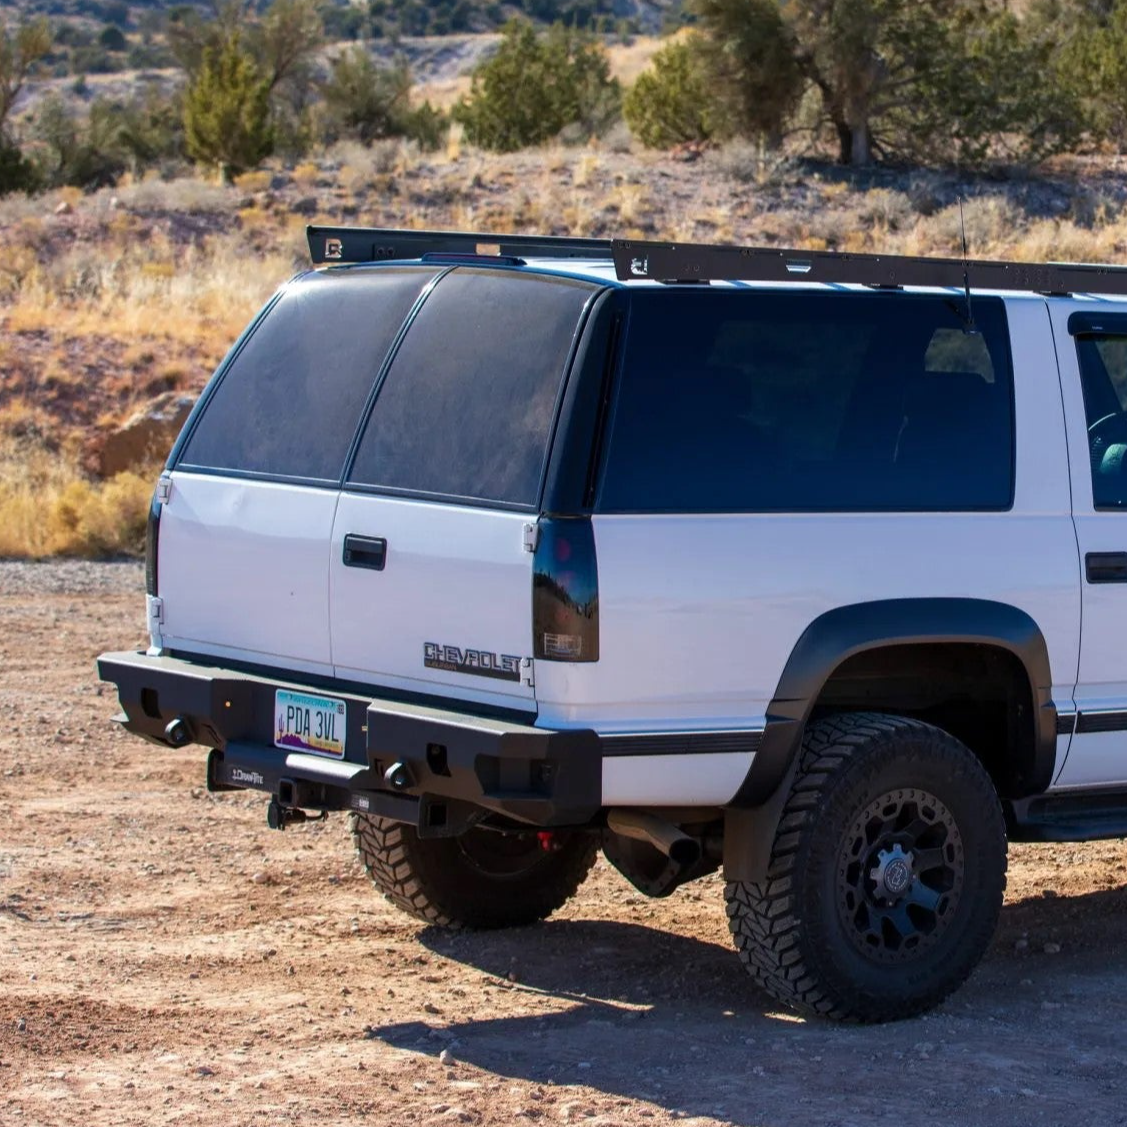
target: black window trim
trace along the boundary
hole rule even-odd
[[[552,421],[543,455],[535,498],[531,503],[510,502],[452,494],[377,485],[352,481],[351,476],[363,437],[384,382],[417,311],[413,310],[381,369],[354,440],[340,487],[341,492],[484,509],[532,514],[539,514],[542,509],[552,451],[557,435],[561,405],[574,372],[576,356],[589,324],[593,307],[608,287],[596,279],[553,271],[474,263],[454,266],[443,272],[442,278],[457,270],[491,269],[552,282],[561,280],[588,286],[590,291],[578,318],[568,350],[553,407]]]
[[[1067,331],[1074,337],[1092,337],[1127,336],[1127,313],[1107,312],[1107,313],[1085,310],[1072,313],[1068,318]]]
[[[317,270],[302,270],[276,291],[243,332],[210,379],[193,410],[166,463],[166,470],[201,475],[335,490],[339,492],[342,488],[376,392],[389,365],[408,329],[437,283],[454,268],[439,268],[421,290],[394,336],[359,415],[346,454],[341,474],[334,479],[208,466],[183,461],[183,455],[203,414],[226,374],[270,312],[291,287],[316,274],[325,275],[329,271]],[[393,269],[406,267],[426,269],[426,263],[397,263],[389,266]]]
[[[1084,424],[1086,436],[1089,428],[1087,399],[1084,387],[1084,363],[1080,344],[1114,338],[1127,339],[1127,314],[1120,313],[1104,314],[1084,311],[1071,314],[1067,323],[1068,332],[1074,338],[1081,389],[1081,398],[1084,405]],[[1127,513],[1127,502],[1119,504],[1100,504],[1096,502],[1096,477],[1095,468],[1088,456],[1092,512]]]
[[[687,510],[679,508],[605,508],[602,501],[602,493],[614,430],[634,308],[638,295],[671,291],[647,287],[628,291],[631,296],[622,327],[610,394],[611,402],[604,419],[605,428],[591,514],[597,516],[657,516],[682,515],[694,517],[848,515],[862,516],[915,515],[949,515],[1001,514],[1014,512],[1017,491],[1017,456],[1018,440],[1016,410],[1017,374],[1014,367],[1007,300],[1001,296],[991,296],[981,300],[1000,303],[1004,324],[1002,344],[1009,382],[1010,462],[1010,488],[1007,502],[1003,506],[946,508],[870,508],[821,506],[743,509]],[[906,293],[885,290],[887,300],[906,300],[935,299],[941,295],[929,293]],[[762,294],[799,296],[793,288],[734,287]],[[1126,327],[1127,315],[1122,315]]]

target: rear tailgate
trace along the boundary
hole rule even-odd
[[[175,464],[168,497],[160,512],[157,570],[162,643],[168,648],[283,667],[295,671],[331,674],[327,553],[344,465],[379,370],[408,313],[439,270],[435,268],[382,268],[306,275],[287,286],[217,374],[194,415]]]

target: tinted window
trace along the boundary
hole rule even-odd
[[[410,492],[529,505],[537,501],[557,400],[582,310],[596,287],[589,284],[493,270],[458,270],[442,280],[424,305],[397,354],[379,393],[350,478],[355,483]]]
[[[337,482],[377,373],[399,328],[424,286],[436,274],[432,268],[313,273],[288,288],[257,327],[221,378],[186,448],[181,465],[217,470],[233,470]]]
[[[1120,508],[1127,506],[1127,379],[1127,336],[1081,337],[1077,343],[1083,386],[1095,507]]]
[[[635,293],[599,501],[602,511],[685,511],[951,510],[1004,509],[1011,503],[1013,470],[1012,384],[1004,306],[999,299],[976,299],[974,310],[979,333],[964,333],[960,300],[887,294],[724,292],[700,290]]]

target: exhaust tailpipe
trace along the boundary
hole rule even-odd
[[[607,815],[607,827],[616,834],[648,843],[679,866],[687,867],[699,861],[702,854],[701,842],[683,833],[678,827],[651,814],[626,810],[610,810]]]

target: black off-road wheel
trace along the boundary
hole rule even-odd
[[[807,728],[798,771],[775,836],[766,881],[728,883],[725,893],[730,928],[741,958],[753,978],[774,998],[803,1013],[854,1022],[878,1022],[907,1018],[933,1008],[964,982],[983,955],[995,929],[1005,886],[1007,855],[1003,815],[991,779],[975,756],[950,734],[922,722],[880,714],[848,714],[817,721]]]
[[[527,925],[547,917],[574,894],[589,873],[597,854],[598,836],[562,830],[554,834],[550,851],[543,848],[536,832],[504,833],[477,826],[453,838],[420,838],[413,827],[353,812],[350,826],[357,852],[376,888],[398,907],[426,923],[447,928],[492,929]]]

